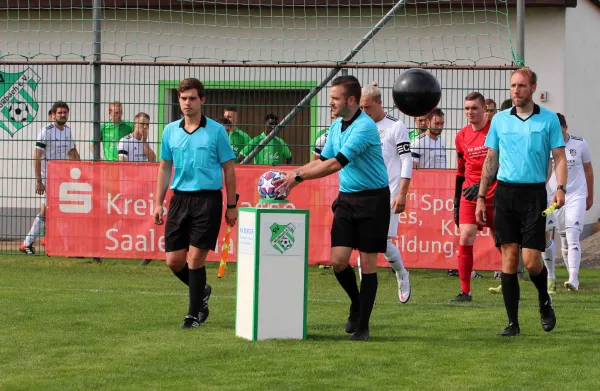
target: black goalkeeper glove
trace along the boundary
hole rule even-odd
[[[462,190],[462,194],[464,195],[465,199],[469,201],[473,201],[477,200],[477,197],[479,193],[480,183],[476,183],[476,184],[470,186]]]
[[[458,198],[454,198],[453,202],[454,204],[454,221],[457,227],[459,227],[459,217],[460,199]]]

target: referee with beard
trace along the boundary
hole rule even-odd
[[[496,231],[496,246],[500,247],[502,254],[502,291],[509,324],[499,336],[508,337],[520,335],[518,312],[520,290],[517,274],[519,259],[519,246],[521,246],[523,261],[538,292],[540,318],[543,330],[547,332],[552,331],[557,323],[551,297],[547,290],[548,272],[542,261],[541,253],[545,250],[545,234],[546,218],[541,214],[547,207],[547,197],[545,185],[551,151],[555,162],[557,182],[557,188],[552,200],[559,208],[564,205],[567,179],[567,170],[564,141],[557,114],[533,103],[532,97],[537,85],[537,75],[528,68],[520,68],[512,73],[510,81],[511,96],[514,105],[512,109],[503,111],[494,116],[485,144],[489,148],[483,169],[476,209],[476,216],[479,223],[484,224],[487,220],[485,202],[487,191],[496,175],[498,180],[494,201],[494,224]]]
[[[361,89],[359,81],[353,76],[340,76],[333,80],[330,92],[330,105],[334,116],[338,117],[331,125],[326,143],[319,160],[312,161],[295,172],[284,173],[286,178],[273,182],[280,194],[286,194],[295,186],[305,180],[321,178],[339,171],[339,180],[340,192],[332,207],[334,215],[331,231],[331,260],[335,276],[351,301],[350,313],[344,330],[351,335],[350,340],[365,341],[370,339],[369,322],[376,295],[378,284],[376,263],[378,253],[386,253],[391,208],[398,214],[399,203],[394,199],[390,208],[390,193],[387,170],[384,162],[379,132],[375,123],[368,115],[359,108]],[[354,271],[349,262],[353,249],[358,249],[361,258],[362,278],[359,292]]]

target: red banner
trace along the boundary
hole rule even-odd
[[[153,224],[154,197],[158,163],[105,163],[53,161],[49,162],[47,194],[46,250],[50,256],[76,256],[136,259],[164,259],[164,227]],[[401,251],[406,268],[420,268],[456,269],[459,231],[454,225],[452,200],[454,192],[455,172],[450,170],[415,170],[409,189],[406,211],[400,215],[398,235],[393,241]],[[309,264],[328,264],[330,260],[330,229],[333,216],[331,205],[338,193],[337,175],[303,183],[295,188],[290,195],[288,204],[260,204],[256,186],[259,177],[271,166],[236,166],[237,188],[240,198],[239,206],[252,207],[291,208],[310,210]],[[474,249],[475,270],[497,270],[500,266],[500,257],[486,228],[478,234]],[[208,261],[218,261],[225,234],[225,223],[223,219],[219,242],[215,251],[209,253]],[[235,262],[237,231],[232,229],[229,262]],[[167,210],[172,192],[168,191],[164,205]],[[377,265],[386,266],[387,262],[381,255]],[[282,170],[292,170],[296,167],[282,167]]]

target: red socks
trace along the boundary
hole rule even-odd
[[[461,290],[466,294],[470,294],[471,284],[471,276],[473,268],[473,246],[467,246],[459,245],[458,263],[458,267],[459,275],[461,286]]]

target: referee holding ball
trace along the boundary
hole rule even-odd
[[[556,324],[556,318],[551,298],[547,290],[548,272],[542,262],[541,254],[545,249],[545,217],[541,214],[547,207],[545,181],[547,177],[550,151],[555,160],[557,188],[552,200],[560,209],[564,204],[567,179],[567,165],[561,128],[556,113],[534,104],[532,97],[536,89],[537,75],[528,68],[521,68],[512,73],[510,81],[511,96],[514,105],[512,109],[503,111],[494,116],[485,144],[488,148],[477,201],[476,216],[479,223],[483,225],[487,221],[485,199],[489,186],[497,175],[498,182],[494,202],[494,224],[496,231],[496,245],[502,249],[502,291],[509,324],[499,335],[505,337],[520,335],[518,315],[520,292],[517,271],[519,260],[519,245],[522,249],[523,261],[538,292],[539,308],[542,327],[547,332],[553,330]]]
[[[285,178],[273,182],[280,194],[286,194],[297,185],[305,180],[311,180],[327,176],[339,171],[340,192],[332,207],[334,214],[331,232],[331,241],[332,251],[331,260],[336,278],[351,300],[350,313],[344,330],[351,335],[350,340],[366,341],[371,339],[369,328],[369,322],[375,299],[378,286],[376,262],[378,253],[386,253],[390,215],[390,193],[387,170],[384,162],[379,132],[375,123],[359,106],[362,91],[359,81],[353,76],[340,76],[333,80],[330,92],[330,105],[334,116],[338,117],[330,127],[328,138],[319,160],[314,160],[301,168],[296,172],[285,173]],[[362,278],[359,292],[354,269],[348,264],[353,249],[358,249],[361,258]],[[391,206],[395,213],[399,213],[400,205],[395,199]]]

